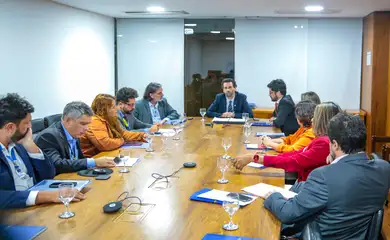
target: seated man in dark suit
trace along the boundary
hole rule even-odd
[[[390,184],[390,164],[380,159],[370,160],[364,150],[366,143],[366,128],[359,116],[353,116],[342,112],[332,118],[328,126],[328,136],[330,140],[330,154],[327,160],[329,165],[318,168],[311,172],[306,182],[300,186],[298,194],[294,198],[286,199],[279,193],[273,193],[264,201],[264,206],[272,212],[284,224],[294,224],[290,229],[290,234],[294,230],[299,233],[308,221],[318,226],[323,239],[366,239],[367,229],[374,214],[382,208],[387,197]]]
[[[88,129],[89,124],[93,115],[92,109],[86,104],[82,102],[71,102],[65,106],[62,117],[62,121],[55,123],[40,133],[36,139],[36,143],[47,155],[53,162],[55,166],[57,174],[61,173],[74,172],[81,170],[98,167],[103,168],[111,168],[116,166],[112,159],[104,158],[95,159],[91,158],[85,158],[81,150],[79,139]]]
[[[28,189],[38,182],[45,179],[52,179],[55,175],[55,169],[52,162],[36,145],[33,141],[32,137],[31,122],[31,114],[34,110],[33,106],[24,99],[15,94],[10,94],[0,99],[0,173],[0,209],[21,208],[38,204],[47,203],[60,202],[58,198],[59,196],[58,191],[29,191]],[[79,200],[84,199],[84,194],[77,192],[75,200]]]
[[[234,79],[227,78],[222,81],[221,86],[222,84],[223,93],[217,94],[217,95],[214,101],[210,106],[207,111],[207,116],[210,117],[233,118],[242,118],[242,113],[248,113],[250,118],[254,117],[252,111],[249,107],[247,100],[247,95],[243,94],[236,91],[237,85]]]
[[[163,96],[164,96],[163,92],[162,85],[158,83],[150,83],[146,88],[144,94],[143,99],[136,102],[136,106],[134,112],[134,116],[142,122],[150,124],[156,124],[161,125],[165,123],[170,120],[179,119],[180,115],[174,110]]]
[[[133,113],[135,105],[136,99],[138,95],[137,91],[131,88],[124,87],[118,90],[116,94],[117,116],[119,122],[122,129],[129,131],[142,132],[157,132],[159,128],[158,129],[158,124],[154,124],[154,125],[143,122],[134,117]]]
[[[294,113],[295,104],[291,96],[286,94],[286,85],[284,81],[280,79],[276,79],[271,81],[267,86],[269,89],[269,95],[272,101],[275,102],[275,107],[271,121],[273,121],[275,127],[280,128],[283,133],[287,136],[294,133],[298,130],[299,126]]]

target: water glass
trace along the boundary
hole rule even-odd
[[[65,207],[66,207],[66,211],[60,214],[59,217],[59,218],[66,219],[71,218],[75,216],[75,213],[71,212],[69,208],[69,205],[70,203],[73,199],[75,197],[76,191],[75,191],[73,183],[61,183],[59,186],[59,200],[64,203]]]
[[[247,144],[251,143],[250,142],[248,139],[251,134],[252,130],[251,128],[251,124],[247,123],[248,124],[245,124],[243,129],[244,131],[245,139],[244,143]]]
[[[222,145],[225,151],[224,158],[228,158],[229,157],[227,153],[228,149],[230,148],[232,144],[232,140],[231,137],[224,137],[222,140]]]
[[[230,193],[226,200],[224,200],[222,205],[224,209],[229,215],[230,219],[229,223],[223,225],[223,228],[224,230],[233,231],[238,229],[238,225],[233,223],[233,219],[232,221],[233,216],[238,210],[240,206],[239,203],[239,197],[238,193]]]
[[[127,168],[126,164],[128,158],[126,157],[125,150],[123,149],[119,149],[119,156],[118,156],[121,160],[121,161],[123,164],[123,168],[122,168],[118,171],[121,173],[127,173],[131,171]],[[130,151],[128,155],[130,158]]]
[[[173,129],[175,133],[175,135],[173,139],[174,140],[180,140],[179,134],[182,128],[182,124],[179,122],[175,122],[173,125]]]
[[[153,134],[155,133],[150,133],[149,131],[148,133],[146,133],[145,139],[148,143],[148,146],[145,151],[148,152],[154,152],[154,150],[152,146],[153,140],[155,135]]]
[[[224,157],[218,157],[217,160],[217,166],[221,172],[222,174],[222,178],[217,181],[217,182],[221,184],[225,184],[229,182],[228,180],[224,178],[224,175],[227,170],[228,170],[229,166],[229,162],[230,160]]]
[[[204,122],[205,121],[204,117],[206,113],[206,108],[200,108],[200,115],[202,116],[202,120],[200,121]]]
[[[243,113],[242,115],[242,119],[245,121],[245,125],[248,121],[249,119],[249,113]]]

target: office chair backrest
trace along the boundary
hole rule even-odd
[[[62,114],[54,114],[56,115],[51,115],[44,118],[45,126],[46,128],[57,122],[61,121]]]
[[[40,132],[45,129],[44,119],[40,118],[36,119],[34,119],[31,121],[32,129],[32,133],[35,134],[39,133]]]
[[[302,232],[302,236],[301,236],[303,240],[322,240],[321,233],[318,226],[316,222],[312,221],[307,224],[306,225],[303,230]]]
[[[379,238],[381,234],[382,224],[384,211],[385,210],[381,209],[375,213],[372,218],[368,228],[367,235],[365,239],[375,240]]]

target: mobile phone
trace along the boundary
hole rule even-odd
[[[239,201],[246,202],[248,202],[252,200],[252,198],[246,195],[239,193],[238,192],[239,197]],[[234,193],[230,193],[226,196],[231,197],[232,197]]]
[[[54,182],[48,186],[50,187],[48,188],[58,188],[60,184],[65,183],[69,184],[73,184],[73,186],[75,186],[78,184],[75,182]]]
[[[112,176],[108,175],[99,175],[94,179],[99,180],[106,180],[110,178]]]

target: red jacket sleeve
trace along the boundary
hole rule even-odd
[[[308,147],[306,151],[301,150],[292,152],[287,154],[286,153],[275,156],[264,156],[264,166],[268,167],[272,167],[284,169],[285,171],[292,172],[296,172],[301,171],[304,169],[313,169],[320,166],[324,165],[326,163],[326,159],[329,154],[329,142],[325,140],[318,140],[312,142],[310,148]]]

